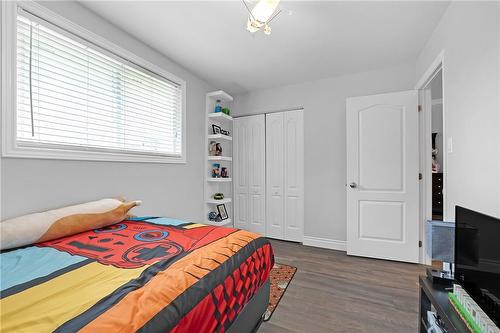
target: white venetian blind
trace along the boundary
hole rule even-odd
[[[99,151],[115,151],[131,153],[182,156],[182,114],[181,110],[182,90],[180,85],[129,62],[27,13],[19,12],[17,21],[17,144],[48,146],[54,148]]]

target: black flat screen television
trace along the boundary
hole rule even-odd
[[[468,293],[490,318],[500,327],[500,219],[482,214],[462,207],[456,206],[455,251],[455,279]]]

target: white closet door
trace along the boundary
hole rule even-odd
[[[284,116],[281,111],[280,113],[266,114],[266,232],[267,237],[282,239],[284,238],[284,146]]]
[[[249,204],[250,222],[248,229],[250,231],[265,235],[266,229],[265,202],[265,170],[266,166],[265,157],[265,116],[262,115],[248,117],[249,121],[248,132],[249,168],[248,172],[249,178],[249,192],[250,200]]]
[[[288,111],[284,113],[284,137],[285,147],[284,151],[285,179],[285,196],[284,239],[292,241],[302,241],[303,236],[304,216],[304,143],[303,120],[303,110],[298,110],[294,111]]]
[[[233,171],[234,193],[234,224],[236,228],[249,230],[249,196],[248,173],[249,161],[248,144],[248,127],[249,123],[248,118],[236,118],[233,122]]]
[[[234,129],[233,142],[234,152],[233,156],[234,180],[234,188],[235,198],[234,209],[235,227],[265,235],[265,134],[265,120],[264,115],[256,115],[258,116],[243,117],[234,119]]]

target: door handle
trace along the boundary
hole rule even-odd
[[[352,188],[356,188],[357,186],[358,185],[354,182],[353,182],[348,185]]]

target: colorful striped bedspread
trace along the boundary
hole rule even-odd
[[[272,249],[268,241],[256,234],[241,230],[196,224],[165,218],[148,217],[125,221],[105,228],[93,230],[19,249],[3,252],[1,256],[1,318],[1,332],[223,332],[228,329],[244,306],[267,279],[274,260]]]

